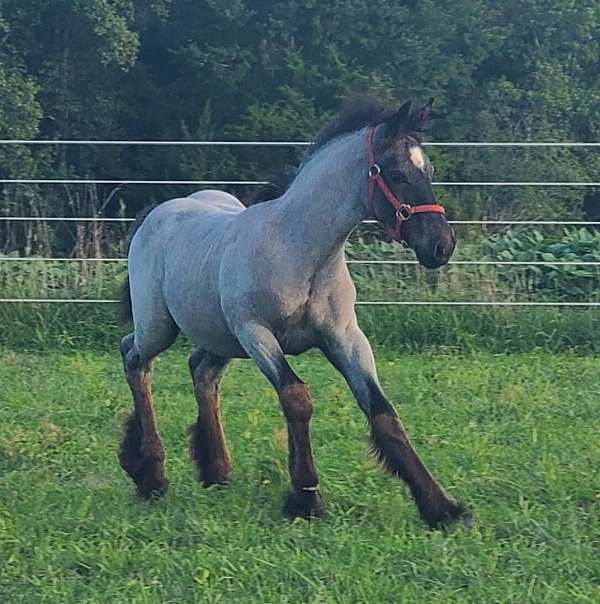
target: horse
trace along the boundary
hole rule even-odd
[[[279,197],[246,207],[234,195],[218,190],[205,190],[161,203],[140,217],[131,234],[128,256],[128,277],[122,293],[123,313],[133,321],[134,331],[123,338],[120,347],[126,379],[133,397],[134,409],[126,420],[119,454],[120,464],[136,485],[139,496],[151,498],[163,495],[169,485],[164,473],[165,453],[158,432],[151,391],[151,360],[172,345],[180,331],[198,347],[188,359],[198,410],[197,419],[190,429],[190,452],[204,486],[228,483],[232,464],[220,417],[219,384],[232,358],[251,358],[274,387],[288,426],[288,465],[291,487],[284,501],[284,512],[292,517],[314,518],[323,515],[324,505],[312,452],[309,427],[314,405],[308,388],[287,362],[286,355],[297,355],[317,347],[342,375],[369,422],[372,450],[384,469],[405,481],[423,520],[431,527],[441,527],[457,521],[467,523],[471,515],[464,506],[449,497],[417,455],[396,412],[379,383],[372,348],[358,324],[355,309],[356,291],[344,257],[344,244],[350,233],[368,217],[376,219],[394,240],[411,248],[422,265],[432,269],[446,264],[454,251],[456,237],[432,191],[433,168],[422,147],[420,135],[434,100],[413,110],[410,101],[391,111],[375,100],[347,106],[318,136],[289,186]]]

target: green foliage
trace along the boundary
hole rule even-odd
[[[437,140],[579,140],[599,140],[600,82],[597,60],[600,50],[600,4],[559,0],[496,3],[480,0],[450,4],[436,0],[417,2],[382,0],[376,7],[361,0],[259,2],[202,0],[78,0],[74,2],[3,0],[0,4],[0,137],[75,139],[309,139],[336,110],[341,99],[351,91],[372,91],[385,100],[435,96],[439,115],[426,138]],[[0,146],[0,177],[157,179],[266,178],[277,168],[300,162],[301,154],[297,149],[275,148],[66,147],[40,148]],[[555,300],[554,287],[563,300],[597,299],[596,267],[521,268],[453,265],[431,276],[411,265],[380,266],[352,265],[361,300]],[[580,149],[433,148],[429,148],[440,180],[598,180],[600,154]],[[190,191],[184,187],[65,187],[5,185],[0,191],[0,211],[6,215],[31,216],[132,215],[146,204]],[[540,189],[454,187],[438,194],[453,218],[581,218],[581,188]],[[121,254],[126,227],[35,222],[0,223],[0,250],[7,254],[110,257]],[[447,309],[442,313],[403,308],[401,314],[412,327],[401,333],[415,345],[448,341],[465,345],[473,335],[500,334],[515,316],[524,333],[530,333],[525,315],[495,310]],[[41,269],[0,263],[2,295],[112,296],[117,277],[108,269],[76,275],[73,267]],[[7,330],[6,340],[27,341],[26,321],[35,316],[33,333],[55,333],[56,317],[77,316],[76,341],[87,331],[86,310],[5,307],[3,319],[24,329]],[[542,252],[561,259],[597,257],[597,248],[572,233],[562,240],[543,235]],[[457,259],[475,260],[503,253],[500,234],[488,248],[477,230],[460,229]],[[369,234],[349,245],[350,258],[406,260],[412,258],[396,247],[375,243]],[[570,326],[574,331],[558,339],[558,346],[585,345],[575,321],[550,311],[552,325]],[[371,331],[384,341],[403,342],[394,327],[398,308],[383,322],[372,319]],[[541,258],[521,234],[522,250],[508,233],[515,257]],[[535,319],[535,342],[548,343],[553,330]],[[106,341],[91,321],[92,340]],[[361,309],[365,321],[383,313]]]
[[[382,0],[375,9],[363,0],[336,0],[326,3],[309,0],[287,0],[280,2],[155,0],[80,0],[69,2],[3,0],[0,10],[0,27],[4,44],[0,57],[0,132],[4,137],[156,139],[241,138],[309,139],[350,91],[369,90],[386,99],[437,96],[436,108],[443,118],[435,122],[428,137],[439,140],[598,140],[599,83],[596,65],[600,41],[600,9],[596,3],[558,0],[496,3],[480,0],[455,4],[432,0],[417,3]],[[33,162],[22,162],[19,176],[56,175],[165,179],[246,177],[265,178],[276,168],[299,161],[293,150],[138,148],[92,148],[48,149]],[[440,180],[560,180],[593,178],[600,168],[599,154],[573,149],[451,149],[432,149]],[[524,191],[492,189],[452,189],[442,195],[456,218],[505,217],[580,216],[580,189],[527,190],[527,204],[522,204]],[[111,196],[112,190],[98,187],[94,193],[112,214],[124,203],[131,215],[143,205],[183,192],[172,187],[127,188]],[[0,175],[8,177],[31,151],[8,148],[0,156]],[[27,199],[28,191],[6,187],[0,208]],[[41,196],[53,198],[51,206],[62,208],[59,194],[45,187]]]
[[[137,58],[139,46],[138,35],[129,29],[135,9],[133,0],[78,0],[75,4],[77,10],[91,22],[93,31],[103,43],[100,52],[100,61],[104,66],[113,64],[126,71]]]
[[[540,262],[555,263],[600,262],[600,237],[596,231],[581,229],[565,229],[560,237],[545,234],[538,230],[522,231],[509,231],[491,238],[486,249],[489,259],[512,262]],[[528,291],[542,294],[549,298],[579,301],[587,301],[597,298],[600,287],[600,274],[598,265],[556,264],[554,265],[505,265],[498,268],[498,275],[513,287],[523,287]]]

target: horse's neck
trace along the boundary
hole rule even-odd
[[[362,131],[343,137],[317,152],[302,169],[291,187],[276,205],[290,228],[290,253],[298,254],[308,262],[323,264],[330,257],[335,257],[342,252],[344,243],[350,233],[366,217],[367,169],[366,145]]]

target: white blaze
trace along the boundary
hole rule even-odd
[[[420,148],[416,146],[410,147],[409,152],[410,159],[413,164],[414,165],[421,170],[424,170],[425,166],[425,160],[422,152]]]

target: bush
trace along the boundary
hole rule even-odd
[[[498,265],[497,272],[499,278],[516,291],[522,289],[530,293],[538,293],[554,300],[579,301],[588,301],[592,298],[597,300],[600,287],[600,273],[597,266],[584,266],[576,264],[563,264],[570,262],[600,262],[600,236],[596,232],[583,228],[578,229],[565,229],[559,237],[543,234],[537,230],[525,232],[511,230],[501,235],[493,236],[484,246],[487,258],[492,260],[518,262],[536,262],[558,263],[547,265]]]

